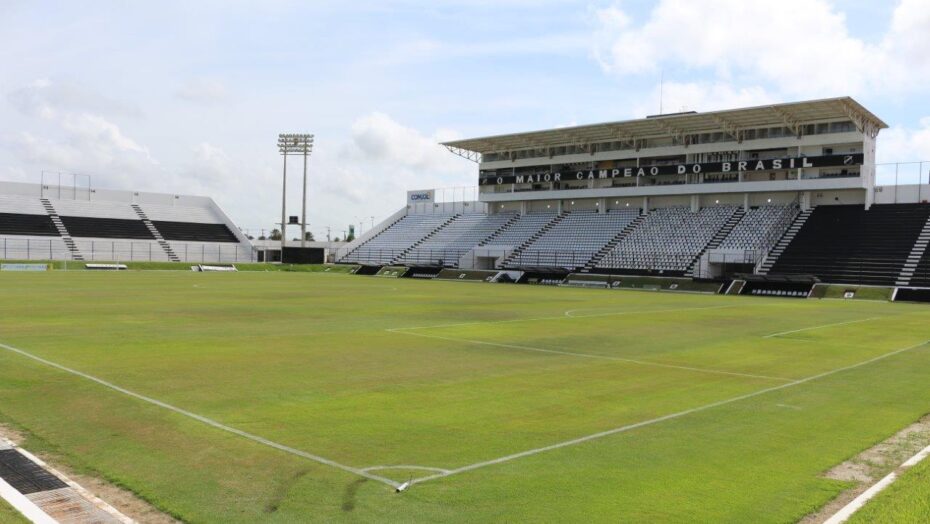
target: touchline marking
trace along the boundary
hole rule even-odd
[[[759,396],[764,394],[789,388],[840,373],[862,367],[887,358],[927,345],[930,340],[926,340],[912,346],[895,350],[861,362],[783,384],[767,388],[754,392],[700,406],[655,418],[542,447],[536,448],[482,462],[475,463],[451,470],[447,473],[442,473],[412,480],[414,484],[442,478],[546,452],[583,443],[594,440],[671,420]]]
[[[479,321],[421,326],[390,328],[386,331],[396,332],[412,330],[419,330],[437,328],[455,327],[477,325],[495,324],[549,320],[562,320],[572,318],[585,318],[609,316],[620,316],[642,314],[674,312],[698,310],[706,310],[723,309],[749,306],[745,304],[738,305],[732,304],[719,306],[678,308],[657,310],[647,310],[627,311],[589,315],[570,315],[569,313],[586,309],[594,309],[589,308],[570,310],[565,311],[563,315],[557,316],[512,319],[502,320]]]
[[[46,365],[91,381],[123,394],[193,419],[210,426],[239,436],[266,446],[350,473],[389,485],[395,488],[399,486],[397,482],[365,471],[361,469],[339,463],[330,459],[275,442],[259,436],[228,426],[211,419],[144,395],[132,391],[88,374],[67,367],[6,344],[0,343],[0,347],[7,350]]]
[[[824,524],[840,524],[846,521],[869,501],[898,479],[898,473],[902,470],[911,468],[930,456],[930,446],[923,449],[903,463],[897,470],[890,473],[857,497],[824,522]]]
[[[872,318],[861,319],[849,321],[827,324],[798,329],[776,333],[763,336],[763,338],[771,338],[789,334],[829,327],[859,323],[879,319],[884,317],[870,317]]]
[[[675,369],[703,373],[735,376],[749,378],[789,382],[796,379],[789,378],[758,375],[704,368],[693,367],[618,357],[540,348],[526,346],[465,339],[405,331],[388,330],[389,332],[406,335],[450,341],[520,350],[580,357],[629,363],[639,365]]]

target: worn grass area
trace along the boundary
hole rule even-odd
[[[791,522],[821,506],[847,486],[821,477],[822,472],[882,440],[930,411],[930,347],[918,345],[930,338],[930,307],[909,304],[774,299],[382,279],[332,274],[259,273],[207,274],[179,272],[0,274],[0,341],[236,428],[358,468],[405,465],[452,469],[692,409],[699,411],[627,431],[417,484],[399,496],[389,486],[255,443],[0,349],[0,417],[31,433],[58,457],[128,488],[174,516],[196,522],[315,521],[670,521]],[[866,365],[799,384],[790,382],[863,362],[911,346],[920,346]],[[380,472],[399,482],[431,473],[394,467]],[[701,409],[783,384],[790,387]]]
[[[930,461],[926,460],[908,470],[889,487],[866,505],[850,519],[850,523],[860,524],[873,523],[926,523],[930,517]]]

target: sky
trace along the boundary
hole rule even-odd
[[[443,149],[439,141],[642,117],[659,111],[660,78],[664,111],[707,110],[851,95],[891,126],[879,134],[878,162],[930,161],[930,0],[685,0],[577,2],[546,0],[169,1],[159,2],[0,0],[0,179],[38,183],[44,173],[88,176],[93,187],[212,196],[237,224],[256,236],[280,220],[282,161],[275,146],[278,132],[315,133],[315,148],[309,162],[308,221],[316,238],[341,236],[350,222],[366,228],[404,206],[407,189],[474,187],[478,166]],[[300,159],[289,161],[288,215],[300,214]]]

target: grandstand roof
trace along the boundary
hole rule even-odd
[[[706,112],[694,112],[660,115],[639,119],[468,139],[446,142],[442,144],[459,155],[464,152],[481,153],[595,143],[619,140],[632,142],[639,139],[672,136],[682,137],[691,134],[722,131],[733,133],[739,130],[772,126],[784,126],[792,128],[809,123],[843,118],[852,120],[860,131],[875,135],[881,129],[888,128],[887,124],[849,96],[827,99],[768,105],[737,109]]]

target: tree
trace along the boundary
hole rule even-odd
[[[307,231],[305,235],[305,240],[311,242],[315,240],[312,232],[308,231]]]
[[[344,241],[349,242],[354,241],[355,237],[354,233],[349,233]]]
[[[272,240],[281,240],[282,236],[281,232],[277,229],[273,229],[270,234],[269,239]]]
[[[340,242],[340,238],[338,236],[333,239],[333,242]]]

